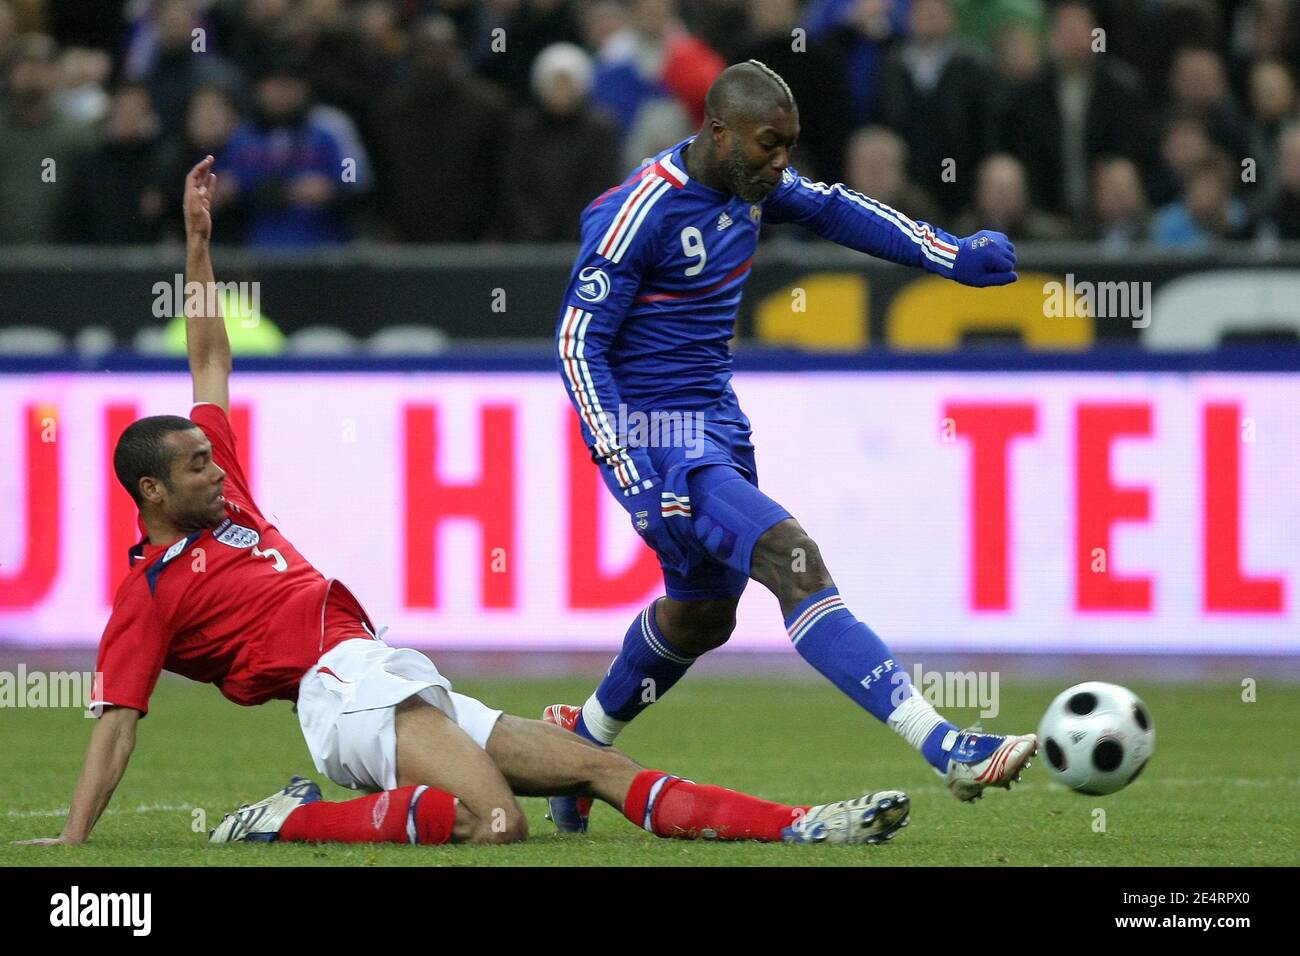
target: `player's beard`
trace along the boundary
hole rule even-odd
[[[727,175],[731,190],[737,196],[747,202],[756,203],[765,198],[771,191],[769,184],[765,183],[754,168],[747,162],[739,139],[732,139],[729,158],[726,165]]]
[[[226,516],[224,499],[218,502],[213,502],[209,499],[204,501],[201,505],[197,503],[185,509],[185,513],[177,517],[175,524],[187,532],[206,530],[218,526]]]
[[[220,516],[215,516],[212,511],[193,512],[178,518],[175,522],[175,526],[187,534],[214,528],[225,518],[224,509]]]

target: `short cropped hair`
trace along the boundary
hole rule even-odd
[[[198,427],[191,419],[173,415],[160,415],[140,419],[128,426],[119,439],[114,452],[113,463],[116,476],[139,507],[143,502],[139,488],[140,478],[151,477],[160,480],[171,490],[170,472],[171,468],[170,454],[165,441],[166,434]]]

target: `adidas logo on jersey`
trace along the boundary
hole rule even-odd
[[[733,224],[732,218],[724,211],[719,216],[716,227],[717,231],[722,231]]]

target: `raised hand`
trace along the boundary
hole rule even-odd
[[[187,236],[205,240],[210,239],[212,228],[211,206],[216,184],[216,175],[211,171],[215,161],[213,156],[209,155],[193,167],[186,178],[183,205]]]

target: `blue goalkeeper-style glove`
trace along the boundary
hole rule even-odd
[[[996,231],[982,230],[972,235],[957,240],[958,251],[955,257],[951,275],[954,280],[964,285],[979,287],[1004,285],[1015,281],[1018,277],[1014,270],[1016,261],[1014,247],[1006,235]]]
[[[691,519],[680,515],[665,517],[663,513],[662,484],[656,479],[652,488],[628,497],[626,505],[629,509],[634,530],[657,555],[663,568],[671,570],[685,569],[686,557],[683,547],[674,539],[667,522],[675,522],[682,526],[688,524]],[[679,533],[689,530],[683,527],[678,529]]]

